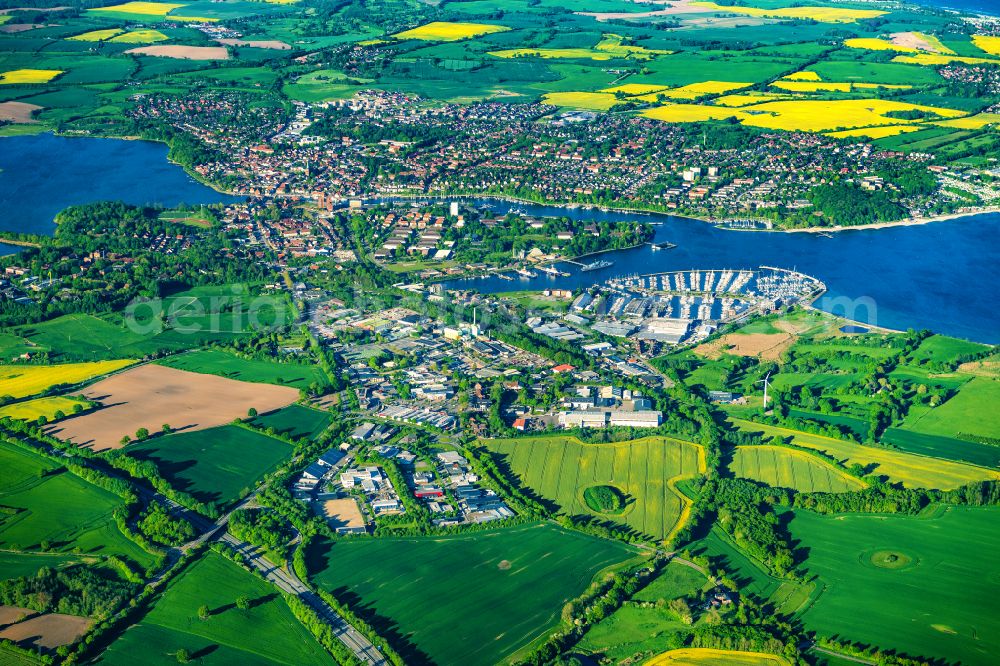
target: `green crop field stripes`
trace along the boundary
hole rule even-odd
[[[572,438],[560,437],[543,437],[483,442],[489,449],[500,456],[525,485],[541,497],[556,503],[560,510],[570,515],[595,515],[583,499],[583,492],[588,486],[613,485],[626,495],[627,505],[622,514],[601,517],[618,521],[646,535],[663,537],[672,531],[683,512],[685,500],[670,487],[670,480],[677,477],[693,476],[699,470],[700,454],[696,446],[689,443],[655,437],[611,444],[584,444]]]

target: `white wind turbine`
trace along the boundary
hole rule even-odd
[[[763,403],[764,409],[766,412],[768,401],[768,389],[770,385],[769,380],[770,375],[772,371],[769,371],[763,380],[758,380],[758,384],[762,383],[764,387],[763,398]]]

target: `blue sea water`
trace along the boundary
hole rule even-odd
[[[566,262],[558,266],[571,277],[550,277],[541,273],[536,279],[507,281],[495,277],[452,281],[447,286],[489,293],[531,289],[584,287],[620,275],[694,269],[752,269],[764,265],[798,270],[822,280],[829,291],[815,304],[821,308],[872,325],[895,329],[920,328],[988,343],[1000,343],[1000,314],[992,286],[1000,283],[1000,214],[986,214],[920,225],[836,232],[829,237],[808,233],[757,232],[724,230],[703,222],[664,215],[637,216],[627,213],[518,204],[493,200],[487,202],[497,213],[515,209],[537,216],[568,216],[576,219],[616,221],[633,220],[659,223],[654,241],[677,243],[676,249],[653,251],[649,246],[603,254],[614,263],[610,268],[584,272]]]
[[[995,285],[1000,284],[1000,214],[989,214],[917,226],[839,232],[828,238],[813,234],[726,231],[702,222],[664,215],[638,216],[621,212],[524,205],[492,200],[487,203],[500,213],[517,207],[532,215],[567,216],[588,220],[638,220],[657,223],[656,240],[677,243],[676,249],[655,251],[645,247],[608,254],[615,264],[607,269],[581,273],[575,266],[561,265],[571,277],[505,281],[496,278],[453,282],[451,286],[492,292],[528,289],[584,287],[617,275],[693,269],[755,268],[762,265],[799,269],[826,282],[828,293],[817,305],[866,323],[891,328],[927,328],[943,333],[990,343],[1000,342],[1000,308],[996,307]],[[0,229],[51,234],[54,214],[70,205],[103,200],[121,200],[132,203],[194,204],[237,200],[193,181],[181,168],[166,161],[166,147],[157,143],[43,135],[0,138]],[[18,251],[6,245],[0,252]]]
[[[167,146],[155,142],[89,138],[69,138],[46,134],[0,138],[0,229],[50,235],[54,229],[53,217],[68,206],[103,200],[119,200],[136,205],[158,203],[169,206],[181,203],[195,204],[238,201],[237,197],[221,194],[191,178],[180,166],[167,162]]]
[[[941,8],[959,10],[977,13],[982,13],[1000,16],[1000,1],[996,0],[909,0],[917,4]]]

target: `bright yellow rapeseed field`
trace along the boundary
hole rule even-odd
[[[680,648],[663,653],[645,662],[644,666],[788,666],[788,662],[782,657],[773,654],[739,651],[733,651],[710,648]]]
[[[134,43],[145,44],[165,41],[169,38],[160,31],[151,29],[144,29],[131,31],[127,33],[119,35],[109,41],[119,43]]]
[[[412,39],[427,41],[456,41],[487,34],[508,31],[509,27],[491,24],[448,22],[434,22],[395,34],[394,37],[401,40]]]
[[[1000,126],[1000,114],[996,113],[980,113],[975,115],[962,118],[958,118],[935,122],[933,124],[961,129],[981,129],[989,125]]]
[[[811,71],[799,71],[784,77],[784,80],[795,81],[819,81],[822,79],[817,72]]]
[[[542,103],[553,106],[568,107],[599,111],[607,110],[621,102],[615,95],[607,93],[591,92],[556,92],[544,94]]]
[[[6,416],[15,419],[34,421],[43,416],[50,421],[55,419],[57,412],[61,412],[65,415],[71,415],[76,405],[85,406],[81,401],[63,397],[46,397],[13,404],[0,408],[0,417]]]
[[[51,365],[0,365],[0,396],[10,396],[16,398],[22,398],[38,394],[53,386],[60,384],[77,384],[92,378],[115,371],[135,363],[135,360],[119,360]]]
[[[974,35],[973,34],[972,39],[973,44],[980,49],[992,55],[1000,55],[1000,36]]]
[[[879,38],[852,38],[844,41],[845,46],[851,48],[873,50],[887,50],[905,53],[921,53],[920,49],[907,46],[898,45],[888,40]]]
[[[668,104],[641,112],[643,116],[653,119],[669,122],[698,122],[710,120],[720,120],[735,116],[741,119],[748,117],[744,111],[735,109],[703,105],[683,104]]]
[[[180,4],[134,1],[125,3],[118,5],[95,8],[90,11],[101,12],[111,12],[151,16],[165,16],[170,12],[186,5]]]
[[[865,10],[831,7],[789,7],[769,9],[763,9],[752,7],[718,5],[716,2],[697,1],[689,4],[699,6],[703,6],[709,9],[757,17],[801,19],[811,19],[818,22],[833,23],[853,23],[859,20],[875,18],[888,12],[877,10]]]
[[[116,29],[108,29],[92,31],[70,37],[66,39],[73,41],[79,41],[98,42],[106,40],[123,32],[121,29],[114,28]]]
[[[891,112],[916,110],[936,114],[944,118],[960,117],[967,114],[951,109],[912,104],[890,100],[870,99],[852,99],[848,100],[797,100],[777,101],[756,105],[745,111],[744,124],[773,129],[818,132],[895,124],[910,124],[886,115]]]
[[[663,94],[672,99],[693,99],[710,94],[720,94],[747,87],[753,84],[748,82],[737,82],[715,81],[711,80],[690,84],[665,91]]]
[[[62,70],[22,69],[5,72],[0,75],[0,84],[30,84],[47,83],[64,72]]]
[[[970,57],[925,53],[918,53],[913,55],[900,55],[893,58],[892,62],[907,64],[914,64],[932,66],[946,65],[956,61],[965,64],[987,64],[1000,65],[1000,60],[994,59]]]
[[[887,476],[892,482],[898,482],[907,487],[949,490],[972,482],[991,479],[1000,479],[1000,472],[968,464],[916,455],[890,449],[858,445],[847,441],[779,427],[732,419],[734,425],[747,432],[761,432],[766,436],[791,437],[795,445],[822,451],[848,466],[856,463],[866,466],[873,464],[877,465],[875,474]]]

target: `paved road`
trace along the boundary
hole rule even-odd
[[[169,548],[166,564],[148,584],[157,585],[185,551],[217,538],[244,555],[249,563],[261,572],[266,579],[283,591],[298,597],[317,612],[331,627],[335,636],[351,650],[362,662],[376,666],[386,666],[388,662],[372,643],[355,629],[332,608],[298,579],[295,575],[268,562],[255,547],[234,537],[225,530],[232,512],[256,505],[256,490],[215,522],[188,509],[158,492],[130,478],[100,460],[83,458],[82,464],[108,476],[128,482],[145,503],[155,501],[163,504],[172,515],[183,518],[191,523],[198,535],[195,539],[179,548]],[[46,443],[11,434],[25,443],[42,449],[53,455],[69,457],[68,453],[59,450]]]
[[[296,596],[318,613],[331,627],[335,636],[350,649],[362,662],[376,666],[388,665],[387,661],[372,643],[349,624],[332,608],[304,584],[292,573],[274,565],[262,557],[258,549],[249,543],[240,540],[227,532],[222,532],[220,540],[238,552],[270,582],[286,593]]]

